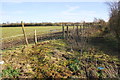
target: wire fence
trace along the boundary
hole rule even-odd
[[[95,33],[97,29],[95,28],[98,28],[92,25],[86,25],[82,24],[80,25],[75,25],[71,27],[67,27],[69,26],[65,27],[66,29],[65,34],[63,34],[63,35],[67,41],[68,41],[71,46],[70,45],[71,49],[72,50],[76,50],[81,52],[82,54],[82,51],[86,49],[86,50],[91,46],[88,45],[90,40],[90,37],[92,37],[94,31]]]
[[[24,38],[24,34],[20,34],[18,35],[7,37],[0,39],[2,42],[1,50],[2,48],[2,50],[5,49],[10,48],[21,45],[25,45],[26,43]],[[37,40],[38,42],[41,41],[55,39],[61,39],[62,37],[62,33],[61,29],[60,29],[54,28],[56,29],[52,29],[45,32],[43,32],[36,30]],[[31,32],[26,34],[29,44],[34,43],[35,43],[35,39],[34,32]]]
[[[64,39],[69,40],[67,41],[71,44],[71,48],[72,50],[75,46],[73,45],[76,45],[76,49],[78,47],[81,49],[85,48],[86,46],[87,48],[86,43],[88,43],[89,40],[88,39],[90,36],[91,33],[92,35],[91,30],[95,29],[93,27],[95,26],[91,25],[87,25],[81,24],[78,25],[64,25],[60,26],[59,25],[60,29],[55,28],[47,31],[45,32],[40,31],[36,30],[36,34],[37,40],[38,42],[41,41],[55,39]],[[20,34],[13,36],[7,37],[0,39],[1,41],[2,39],[2,45],[1,49],[3,50],[4,49],[11,48],[15,46],[22,45],[26,44],[25,37],[26,36],[28,40],[29,45],[31,43],[35,43],[35,35],[34,35],[35,33],[34,32],[30,32],[28,33],[24,35],[25,34]],[[80,44],[79,42],[80,40]]]

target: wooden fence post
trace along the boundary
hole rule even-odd
[[[34,34],[35,44],[37,44],[37,39],[36,28]]]
[[[78,26],[77,27],[76,32],[77,30],[77,35],[79,38]]]
[[[73,31],[74,29],[74,24],[73,26]]]
[[[66,38],[68,39],[69,32],[68,27],[69,26],[66,27],[67,33]]]
[[[83,34],[84,30],[83,29],[84,25],[83,27],[83,23],[82,22],[80,29],[81,27],[81,45],[82,43],[81,50],[81,56],[83,53],[84,42],[83,37],[84,37]]]
[[[65,30],[63,24],[62,26],[63,38],[65,38]]]
[[[24,34],[24,38],[26,43],[27,46],[28,44],[28,40],[25,32],[24,25],[23,21],[21,21],[23,34]]]

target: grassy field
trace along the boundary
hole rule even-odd
[[[34,35],[34,30],[36,29],[38,35],[46,33],[55,32],[63,31],[62,30],[62,26],[26,26],[25,29],[27,35],[31,34],[29,35]],[[22,28],[23,27],[3,27],[0,29],[2,32],[2,38],[5,38],[19,35],[23,35]],[[73,29],[73,26],[69,26],[70,29]],[[66,28],[66,27],[65,26],[65,28]]]
[[[34,41],[34,31],[36,28],[37,34],[38,42],[45,39],[61,38],[61,36],[62,26],[27,26],[26,25],[25,30],[28,40],[29,43],[33,43]],[[24,36],[22,31],[22,27],[4,27],[0,28],[2,32],[1,39],[2,37],[1,41],[2,39],[2,44],[4,44],[2,47],[2,49],[5,49],[7,47],[14,47],[15,45],[19,45],[24,44],[25,40],[24,42]],[[71,27],[68,28],[71,29],[69,28],[73,29],[73,26],[71,26]],[[65,28],[66,30],[66,27]],[[59,34],[56,34],[57,33]]]
[[[61,26],[31,26],[33,27],[28,26],[26,27],[25,28],[26,34],[33,33],[34,35],[34,30],[36,29],[38,33],[38,34],[50,32],[50,30],[58,30],[58,31],[62,29]],[[21,27],[3,27],[2,30],[2,38],[10,37],[13,36],[22,35],[23,34],[22,29]]]

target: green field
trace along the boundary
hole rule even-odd
[[[27,35],[32,35],[30,36],[34,35],[34,31],[36,28],[37,34],[38,35],[42,34],[46,33],[44,34],[52,32],[57,32],[62,31],[62,26],[26,26],[25,29]],[[4,38],[8,38],[13,36],[17,36],[16,37],[20,35],[23,35],[22,27],[3,27],[1,28],[2,32],[2,36],[0,37]],[[70,29],[73,29],[73,26],[69,26]],[[66,30],[66,27],[65,28]]]
[[[25,28],[26,34],[32,33],[30,34],[33,35],[34,35],[34,31],[36,28],[37,34],[39,34],[46,33],[51,31],[52,30],[61,31],[62,29],[62,27],[60,26],[34,26],[30,27],[32,26],[28,26],[26,27]],[[22,27],[2,27],[2,38],[4,38],[13,36],[22,35],[23,34],[22,29]]]
[[[62,26],[25,26],[25,29],[26,35],[30,44],[31,43],[34,41],[34,35],[35,33],[34,33],[36,29],[36,34],[37,34],[38,41],[41,40],[55,38],[62,38],[60,37],[61,33],[60,34],[58,33],[62,31]],[[16,45],[19,45],[24,43],[24,35],[22,29],[22,27],[3,27],[1,28],[0,28],[2,32],[1,39],[3,44],[4,44],[3,48],[8,47],[12,46],[10,47],[12,47]],[[73,29],[73,27],[71,26],[69,26],[69,29]],[[57,33],[59,34],[54,34]],[[66,30],[66,27],[65,28]]]

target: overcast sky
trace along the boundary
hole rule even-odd
[[[2,2],[0,5],[1,6],[0,15],[1,15],[0,18],[2,18],[0,22],[20,22],[21,20],[25,22],[79,22],[84,21],[89,22],[93,21],[94,17],[104,19],[106,21],[108,20],[109,16],[108,12],[108,8],[105,2]]]

